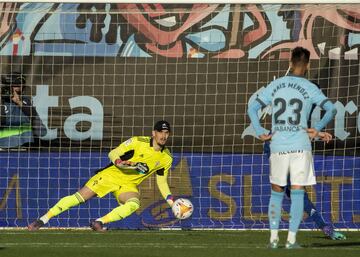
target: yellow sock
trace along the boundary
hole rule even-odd
[[[127,200],[125,204],[118,207],[114,209],[110,212],[104,216],[96,220],[100,221],[104,224],[120,220],[125,218],[129,216],[138,209],[140,208],[140,203],[139,199],[135,198],[130,198],[132,199]]]
[[[74,194],[64,197],[57,202],[45,215],[40,218],[44,223],[47,223],[49,219],[50,219],[55,216],[56,216],[72,207],[76,206],[84,202],[86,202],[85,201],[81,195],[78,192]]]

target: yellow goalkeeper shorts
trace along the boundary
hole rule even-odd
[[[97,194],[97,196],[101,198],[109,193],[113,193],[118,201],[118,197],[121,193],[130,192],[134,192],[139,193],[137,185],[127,182],[122,179],[120,174],[117,168],[113,165],[104,169],[89,179],[89,181],[84,185]]]

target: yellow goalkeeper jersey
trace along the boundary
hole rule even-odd
[[[154,173],[165,178],[166,178],[170,169],[172,164],[173,158],[169,150],[165,147],[160,151],[155,151],[152,145],[152,137],[146,137],[136,136],[138,137],[133,137],[122,143],[118,147],[114,149],[109,153],[109,157],[112,162],[119,158],[123,160],[128,160],[132,162],[139,162],[146,163],[149,169],[149,171],[145,174],[140,174],[134,170],[124,170],[117,168],[122,181],[123,182],[138,185],[145,179]]]

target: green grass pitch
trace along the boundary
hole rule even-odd
[[[266,249],[269,233],[268,231],[237,231],[215,230],[211,231],[193,230],[165,230],[159,231],[151,230],[147,231],[133,230],[113,230],[102,233],[88,230],[41,230],[37,232],[29,232],[25,230],[0,230],[0,257],[20,257],[24,256],[35,257],[70,257],[75,256],[94,257],[113,257],[117,256],[155,257],[159,256],[174,257],[210,257],[214,256],[225,257],[239,256],[244,257],[270,256],[312,257],[317,256],[332,257],[345,257],[360,256],[360,232],[345,232],[348,240],[342,241],[333,241],[325,238],[321,232],[309,231],[302,231],[298,233],[298,242],[303,245],[304,249],[288,250],[283,248],[286,237],[286,231],[279,233],[282,244],[280,249]]]

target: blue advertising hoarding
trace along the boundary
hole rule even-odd
[[[269,166],[265,155],[231,154],[202,154],[198,153],[180,154],[175,153],[173,166],[169,180],[172,191],[176,197],[187,197],[193,202],[195,209],[191,219],[179,221],[174,218],[166,204],[159,196],[155,184],[144,181],[145,189],[140,188],[142,196],[142,207],[138,212],[122,221],[110,224],[110,228],[126,228],[135,229],[169,227],[198,228],[262,229],[268,227],[267,217],[267,207],[270,191],[268,176]],[[31,152],[0,153],[1,172],[0,187],[0,227],[25,227],[28,223],[42,215],[62,197],[76,192],[97,170],[109,163],[106,153],[94,152],[39,153]],[[360,157],[315,156],[315,167],[318,183],[315,187],[308,189],[308,193],[326,220],[330,220],[339,228],[360,228]],[[50,220],[50,227],[87,227],[90,220],[104,215],[118,205],[115,199],[110,195],[100,199],[93,199]],[[287,228],[287,212],[290,202],[285,199],[282,227]],[[315,228],[310,219],[305,219],[301,228]]]

